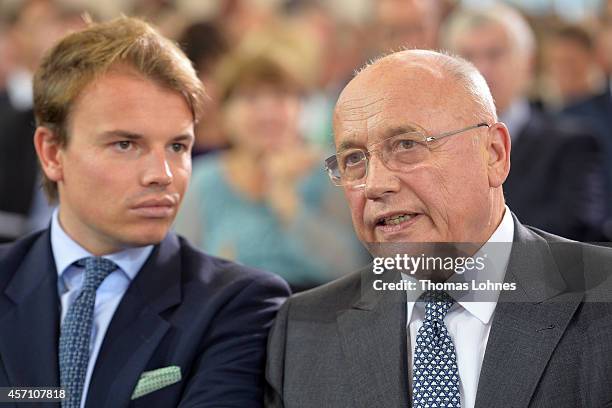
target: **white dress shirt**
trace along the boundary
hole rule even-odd
[[[460,379],[461,408],[474,408],[480,373],[497,299],[500,291],[488,291],[486,295],[488,299],[496,301],[468,301],[460,296],[450,309],[445,317],[444,321],[456,350],[458,368]],[[496,282],[503,282],[511,251],[511,244],[491,244],[495,243],[511,243],[514,235],[514,225],[510,210],[506,207],[501,223],[486,243],[473,257],[484,256],[486,260],[485,273],[468,277],[468,280],[482,281],[486,279]],[[410,356],[414,356],[417,334],[425,319],[425,307],[423,302],[407,301],[407,319],[409,338]],[[413,362],[411,357],[408,364],[410,388],[412,390],[412,376]],[[415,299],[421,294],[412,291],[409,298]]]
[[[119,268],[111,273],[101,284],[97,290],[94,309],[94,317],[90,342],[90,355],[80,407],[84,407],[92,373],[104,336],[114,314],[124,294],[152,251],[153,245],[142,247],[132,248],[108,255],[103,257],[114,262]],[[55,210],[52,217],[51,228],[51,245],[56,267],[58,274],[58,291],[61,302],[61,319],[62,325],[69,307],[80,293],[83,283],[85,269],[74,266],[76,261],[93,255],[68,236],[59,223],[58,210]]]

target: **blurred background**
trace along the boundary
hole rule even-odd
[[[589,0],[309,0],[0,0],[0,242],[8,242],[48,225],[51,209],[40,189],[40,176],[32,143],[33,127],[31,77],[46,50],[65,34],[83,27],[90,21],[103,21],[122,14],[142,17],[179,44],[192,61],[210,96],[203,119],[197,125],[193,180],[175,229],[207,252],[280,274],[297,290],[319,285],[367,263],[369,257],[354,237],[349,214],[340,191],[329,183],[323,168],[323,159],[333,152],[331,117],[335,99],[356,70],[378,55],[405,48],[442,49],[470,60],[481,70],[491,88],[501,121],[507,123],[513,138],[511,175],[504,188],[508,204],[523,222],[557,234],[582,241],[607,242],[612,238],[612,109],[610,78],[612,67],[612,0]]]

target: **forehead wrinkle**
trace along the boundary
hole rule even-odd
[[[337,113],[342,112],[342,121],[355,121],[366,120],[375,115],[379,114],[382,110],[381,108],[377,109],[368,109],[375,105],[380,104],[385,100],[382,97],[372,100],[366,97],[361,98],[354,98],[342,101],[337,108]]]
[[[338,149],[342,150],[348,147],[353,147],[357,145],[363,145],[363,140],[360,144],[360,140],[365,134],[366,140],[368,138],[372,121],[378,121],[377,117],[383,112],[382,105],[384,98],[378,98],[373,100],[367,97],[362,98],[346,99],[337,106],[334,126],[337,131],[335,134]]]

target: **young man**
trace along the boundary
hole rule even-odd
[[[44,175],[44,186],[50,198],[60,203],[48,229],[0,249],[0,366],[0,387],[63,387],[67,395],[61,407],[92,407],[261,406],[264,355],[268,329],[288,289],[277,277],[204,255],[168,231],[187,187],[191,171],[190,153],[203,89],[189,62],[179,49],[142,21],[122,17],[67,36],[51,50],[36,73],[34,83],[34,107],[37,123],[34,142]]]

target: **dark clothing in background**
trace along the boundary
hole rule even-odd
[[[562,113],[566,116],[583,120],[596,134],[604,151],[603,162],[607,177],[608,185],[612,187],[612,96],[609,85],[604,92],[576,103],[565,108]],[[608,218],[612,220],[612,188],[609,188],[607,200]],[[606,223],[605,229],[608,239],[612,238],[612,221]]]
[[[11,241],[23,235],[26,231],[26,225],[34,197],[38,173],[37,159],[33,143],[33,137],[35,129],[35,120],[32,110],[19,111],[9,107],[0,111],[0,242]]]
[[[8,112],[12,112],[13,108],[8,94],[6,91],[0,91],[0,118],[1,118]]]
[[[589,241],[596,242],[605,240],[602,230],[602,225],[606,215],[607,183],[602,161],[602,153],[598,139],[577,122],[547,114],[532,108],[529,119],[512,143],[510,173],[503,186],[505,196],[508,205],[524,223],[561,236],[581,241]]]

